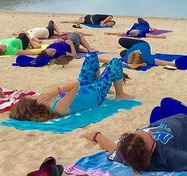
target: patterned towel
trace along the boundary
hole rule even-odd
[[[1,89],[5,95],[5,98],[0,98],[0,113],[3,113],[7,111],[11,111],[10,110],[14,104],[24,96],[28,95],[32,95],[36,94],[35,92],[31,91],[21,90],[17,89],[15,90],[11,90],[0,87],[0,91]]]
[[[74,163],[70,165],[65,167],[64,171],[66,172],[64,173],[70,174],[81,175],[86,174],[89,176],[185,176],[187,175],[187,171],[185,172],[145,172],[141,174],[135,174],[129,166],[126,166],[120,163],[109,161],[107,158],[107,154],[109,154],[105,151],[101,151],[91,155],[85,156],[79,159]]]

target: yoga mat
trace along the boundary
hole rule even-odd
[[[180,57],[184,56],[185,55],[173,54],[167,54],[158,53],[151,55],[155,57],[154,58],[166,61],[172,61]],[[141,66],[135,69],[136,70],[141,71],[145,71],[157,65],[147,65],[145,66]],[[129,67],[124,64],[123,67],[124,68],[126,68],[131,69]]]
[[[59,35],[53,35],[49,38],[48,39],[44,39],[42,40],[55,39],[65,39],[69,37],[69,35],[73,32],[67,32],[66,34],[58,36]],[[92,34],[82,33],[84,32],[77,32],[84,36],[92,36]]]
[[[103,26],[91,24],[80,24],[91,28],[112,28],[114,26]]]
[[[140,101],[132,100],[115,101],[114,99],[106,99],[102,105],[96,108],[88,110],[85,110],[78,113],[62,117],[61,118],[45,122],[20,121],[14,119],[10,119],[3,121],[0,122],[0,125],[4,126],[13,127],[22,130],[37,130],[47,132],[61,133],[65,133],[70,132],[78,128],[80,128],[88,125],[92,123],[95,123],[104,119],[119,112],[121,109],[129,110],[132,108],[142,104]]]
[[[141,174],[137,174],[132,171],[131,167],[123,165],[123,164],[115,162],[109,161],[107,158],[108,153],[105,151],[101,151],[94,154],[83,157],[79,159],[73,164],[65,167],[64,169],[65,173],[69,174],[73,174],[78,175],[86,174],[89,176],[137,176],[135,175],[140,176],[185,176],[187,175],[187,171],[185,172],[144,172]]]
[[[148,33],[150,34],[155,35],[166,34],[164,33],[174,32],[170,30],[156,29],[155,31],[151,32]]]
[[[87,53],[77,53],[77,55],[76,59],[79,59],[86,56]],[[107,53],[108,52],[100,51],[96,53],[98,54],[98,55]]]

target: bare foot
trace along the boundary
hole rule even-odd
[[[88,52],[98,52],[98,50],[93,49],[95,48],[90,48],[92,49],[88,50]]]
[[[125,100],[134,99],[135,97],[136,96],[126,94],[126,93],[121,94],[123,95],[116,96],[116,98],[115,99],[119,101],[121,100]]]

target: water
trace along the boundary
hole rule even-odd
[[[159,17],[180,18],[187,18],[187,9],[186,11],[187,4],[187,0],[127,0],[72,0],[0,0],[0,10],[13,10],[17,11],[40,12],[58,13],[75,14],[92,14],[97,13],[108,14],[128,16],[155,17]]]

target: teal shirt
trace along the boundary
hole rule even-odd
[[[7,47],[5,54],[6,55],[17,55],[17,50],[23,50],[23,48],[21,40],[17,38],[13,37],[14,38],[9,38],[0,40],[0,44],[8,46]]]
[[[92,109],[98,106],[99,104],[98,100],[98,96],[97,92],[90,89],[85,86],[81,86],[78,91],[78,92],[75,97],[70,106],[70,114],[71,114],[82,111],[83,110]],[[58,102],[64,97],[61,96],[59,96],[52,102],[51,109],[54,113],[55,112],[55,108]]]
[[[144,42],[136,44],[129,49],[127,51],[126,56],[122,58],[123,61],[127,63],[128,63],[128,57],[130,53],[135,51],[138,50],[142,53],[142,55],[144,62],[148,64],[149,65],[155,65],[155,60],[154,56],[151,55],[151,50],[149,44],[148,44]]]

